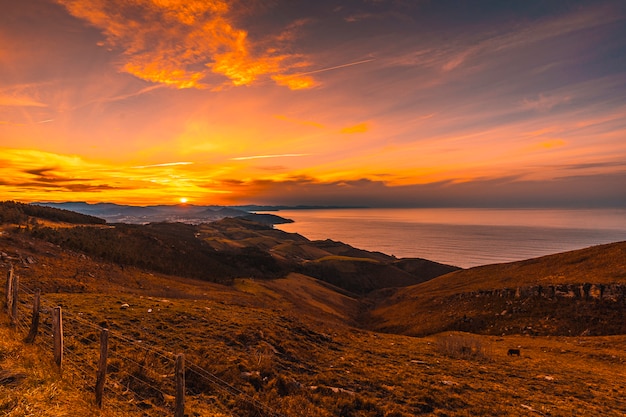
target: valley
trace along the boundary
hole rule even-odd
[[[626,303],[622,289],[626,282],[626,242],[616,243],[509,264],[491,265],[465,270],[420,259],[400,259],[331,241],[312,241],[245,219],[227,219],[195,226],[164,222],[141,226],[71,223],[30,216],[22,225],[5,221],[0,239],[0,273],[5,277],[11,267],[20,278],[23,300],[19,310],[25,322],[29,319],[30,295],[36,288],[42,290],[42,335],[34,345],[23,345],[24,330],[11,328],[3,312],[0,328],[0,373],[20,375],[7,384],[0,382],[0,410],[8,416],[37,415],[172,415],[170,357],[183,352],[188,364],[186,414],[201,416],[358,416],[591,415],[619,416],[626,413],[626,330]],[[96,362],[100,328],[108,328],[112,335],[107,398],[102,411],[92,401],[93,375],[74,371]],[[46,345],[48,314],[52,307],[61,305],[67,318],[67,370],[55,373]],[[520,356],[507,355],[509,349],[519,349]]]

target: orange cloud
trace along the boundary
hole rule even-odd
[[[225,0],[57,0],[74,16],[84,20],[103,31],[109,47],[123,50],[121,70],[144,80],[180,88],[206,88],[213,73],[225,77],[235,86],[249,85],[264,75],[271,75],[278,84],[294,89],[311,88],[314,84],[311,78],[293,77],[281,75],[298,66],[293,56],[279,55],[274,48],[256,51],[261,41],[251,42],[245,30],[235,27],[232,21],[229,3]],[[216,80],[211,82],[214,88],[222,82]]]
[[[47,105],[36,100],[32,98],[24,96],[20,96],[0,95],[0,106],[5,106],[28,107],[47,107]]]
[[[359,124],[341,129],[341,133],[345,134],[364,133],[368,131],[369,127],[368,123],[363,122]]]
[[[564,140],[560,139],[549,140],[551,141],[542,142],[540,145],[542,148],[547,149],[555,148],[565,146],[566,142]]]
[[[315,80],[311,77],[307,76],[276,75],[271,77],[278,85],[285,86],[292,90],[310,89],[316,86],[317,84]]]
[[[547,150],[554,149],[566,146],[567,142],[562,139],[550,139],[530,145],[527,149],[531,151],[543,150]]]
[[[260,159],[275,158],[296,157],[308,156],[310,154],[274,154],[270,155],[256,155],[240,157],[231,158],[232,160],[239,161],[245,160]]]

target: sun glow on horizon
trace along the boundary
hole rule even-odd
[[[358,9],[347,4],[329,16],[324,7],[292,7],[286,3],[256,2],[253,8],[224,0],[151,1],[141,0],[33,0],[26,2],[8,2],[0,35],[3,45],[0,69],[0,200],[113,202],[123,204],[190,204],[419,205],[509,204],[626,205],[626,131],[625,70],[615,70],[615,56],[626,56],[626,13],[616,0],[601,0],[616,7],[598,5],[583,9],[560,5],[540,10],[530,6],[492,8],[493,18],[485,18],[479,7],[462,15],[441,15],[436,2],[409,6],[402,2],[363,2]],[[399,25],[396,16],[410,16]]]

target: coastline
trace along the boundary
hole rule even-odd
[[[626,240],[626,209],[574,209],[570,210],[544,209],[347,209],[340,210],[280,210],[278,215],[292,219],[294,223],[275,226],[281,230],[300,234],[312,240],[323,240],[330,239],[368,250],[381,252],[398,257],[416,257],[466,268],[495,263],[511,262],[602,244]]]

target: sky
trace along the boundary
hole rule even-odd
[[[109,202],[138,205],[187,203],[201,205],[334,205],[386,207],[626,207],[626,3],[622,0],[569,1],[565,0],[344,0],[340,1],[262,0],[0,0],[0,200]]]

